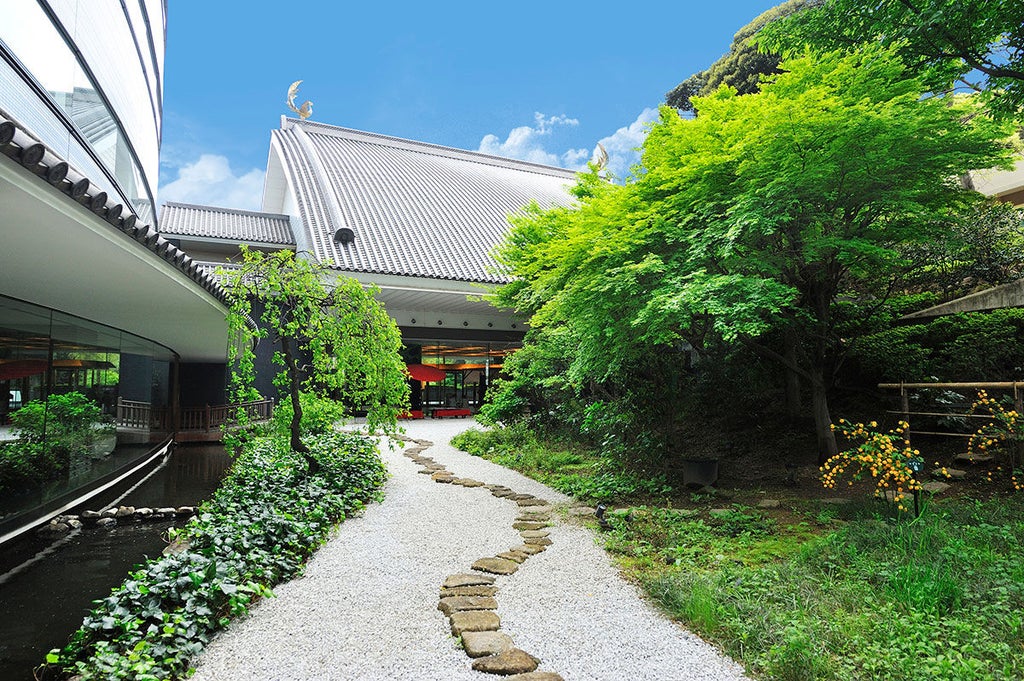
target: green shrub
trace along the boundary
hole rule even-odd
[[[1024,572],[1019,555],[1024,537],[1021,498],[933,506],[914,523],[882,522],[869,508],[851,515],[843,525],[821,536],[808,535],[804,525],[777,527],[772,522],[762,526],[755,512],[740,508],[706,520],[686,510],[636,507],[631,521],[613,517],[607,544],[666,609],[745,664],[756,678],[844,681],[848,679],[890,679],[894,681],[991,679],[1007,681],[1024,677],[1024,651],[1019,644],[1024,632]]]
[[[308,444],[322,467],[315,475],[308,475],[303,457],[291,451],[285,438],[259,437],[249,441],[213,498],[200,506],[195,517],[172,538],[188,547],[181,552],[150,561],[132,571],[123,584],[99,602],[64,649],[51,652],[47,660],[86,681],[105,679],[175,679],[187,676],[191,659],[203,649],[213,632],[226,625],[230,618],[244,613],[255,599],[270,593],[270,587],[301,572],[306,560],[327,538],[332,527],[372,499],[378,499],[387,474],[370,438],[333,432],[309,437]]]
[[[51,394],[46,401],[32,400],[10,415],[17,441],[0,444],[0,491],[13,490],[24,486],[57,478],[75,463],[90,456],[90,449],[99,434],[112,431],[112,427],[100,425],[101,411],[99,406],[80,393]]]
[[[312,393],[303,392],[299,394],[302,413],[300,427],[302,432],[310,434],[322,434],[332,431],[336,423],[345,416],[345,408],[341,403],[335,400],[321,397]],[[274,407],[271,421],[274,432],[282,436],[289,435],[293,411],[290,399],[284,399]]]

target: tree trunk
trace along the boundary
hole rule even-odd
[[[800,418],[802,413],[800,375],[792,367],[798,366],[797,350],[799,339],[792,327],[787,327],[784,333],[784,354],[788,364],[783,365],[785,373],[785,392],[786,412],[788,417],[794,420]]]
[[[293,411],[290,426],[290,445],[292,450],[303,455],[308,465],[309,474],[316,474],[320,469],[320,463],[309,454],[309,449],[301,440],[301,426],[302,412],[300,396],[300,383],[299,371],[295,364],[290,339],[282,336],[281,340],[282,354],[284,355],[288,377],[289,392]]]
[[[825,384],[822,370],[817,366],[812,372],[812,408],[818,447],[818,464],[822,465],[830,458],[839,452],[834,433],[831,428],[832,422],[829,409]]]

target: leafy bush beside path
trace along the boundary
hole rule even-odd
[[[309,437],[310,450],[322,466],[315,475],[308,475],[302,455],[289,450],[287,438],[259,437],[249,442],[212,499],[200,506],[195,517],[172,537],[183,551],[149,561],[137,569],[92,611],[64,649],[51,652],[46,661],[84,680],[131,679],[142,681],[182,678],[188,674],[190,662],[208,643],[212,634],[242,613],[260,596],[270,595],[270,587],[300,573],[308,558],[327,538],[332,528],[370,500],[379,500],[387,473],[372,440],[362,436],[332,432]]]

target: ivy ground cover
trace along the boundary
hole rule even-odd
[[[51,651],[47,659],[47,672],[52,676],[78,675],[82,681],[105,679],[132,679],[146,681],[187,677],[192,659],[206,646],[212,634],[242,613],[260,596],[272,595],[269,588],[300,573],[309,557],[326,539],[334,526],[372,500],[379,500],[387,474],[373,441],[361,436],[331,432],[308,438],[311,452],[321,465],[317,473],[309,475],[303,456],[290,451],[286,437],[259,437],[248,442],[215,496],[199,508],[195,517],[172,537],[181,551],[142,564],[90,613],[64,649]]]

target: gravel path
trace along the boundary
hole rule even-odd
[[[199,660],[195,681],[390,679],[457,681],[482,681],[499,678],[471,670],[470,661],[451,636],[447,619],[437,609],[439,588],[448,575],[467,572],[474,561],[506,550],[523,541],[511,526],[519,510],[515,503],[493,497],[486,489],[437,484],[399,451],[383,453],[392,477],[386,485],[386,500],[341,525],[336,535],[311,560],[304,576],[276,588],[277,597],[265,600],[213,641]],[[711,681],[744,679],[742,669],[715,649],[658,614],[617,572],[588,529],[555,521],[548,550],[528,559],[515,574],[497,579],[497,598],[501,629],[513,637],[516,646],[541,659],[539,671],[558,672],[566,681],[631,680]],[[411,421],[406,426],[408,436],[436,443],[422,453],[444,465],[456,475],[507,486],[560,504],[570,498],[519,474],[449,447],[450,437],[473,424],[470,420]]]

